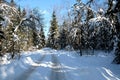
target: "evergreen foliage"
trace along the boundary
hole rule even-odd
[[[67,31],[68,33],[66,26],[67,28],[67,24],[66,21],[64,21],[62,27],[62,28],[59,33],[60,33],[59,40],[59,44],[61,49],[64,49],[67,45]]]
[[[58,24],[56,16],[55,11],[53,11],[52,16],[51,24],[48,37],[48,41],[47,46],[55,49],[58,49],[59,48],[58,44],[59,46],[58,41],[59,34],[58,29]]]

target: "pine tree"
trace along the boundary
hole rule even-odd
[[[66,26],[67,28],[67,24],[64,20],[62,27],[62,29],[60,31],[59,43],[62,50],[63,49],[67,46],[67,36],[68,38],[67,33],[68,32]]]
[[[48,37],[48,44],[47,44],[49,47],[57,49],[58,47],[58,39],[59,35],[58,30],[58,24],[56,16],[55,11],[53,11],[52,16],[51,24]]]
[[[39,43],[38,37],[39,38],[36,32],[33,31],[33,46],[35,46],[36,47]]]
[[[43,27],[41,27],[40,31],[40,35],[39,33],[40,37],[39,48],[41,48],[45,47],[45,36],[44,32]]]

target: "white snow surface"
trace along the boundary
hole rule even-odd
[[[93,55],[88,55],[78,56],[76,52],[74,51],[56,50],[48,48],[45,48],[37,51],[27,52],[22,52],[21,58],[8,61],[6,60],[7,56],[4,57],[0,63],[0,80],[120,80],[120,65],[116,65],[111,63],[113,59],[114,58],[112,54],[110,54],[100,51],[96,51],[95,53],[97,54]]]

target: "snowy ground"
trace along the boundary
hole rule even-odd
[[[77,52],[72,51],[68,51],[60,50],[59,51],[50,49],[48,48],[44,48],[44,49],[32,52],[24,52],[20,59],[19,60],[15,60],[9,61],[5,64],[2,64],[5,62],[1,62],[0,65],[0,80],[120,80],[120,65],[111,64],[111,63],[113,59],[112,55],[109,54],[103,55],[104,53],[103,52],[99,52],[99,53],[93,56],[89,56],[85,55],[81,57],[75,54]]]

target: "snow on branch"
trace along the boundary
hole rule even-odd
[[[26,18],[22,18],[20,22],[16,27],[14,31],[14,32],[18,32],[17,31],[19,27],[22,23],[22,22],[26,20]]]
[[[5,3],[1,3],[0,6],[0,16],[1,14],[4,20],[3,22],[2,20],[2,26],[7,27],[9,24],[13,26],[13,21],[17,21],[16,17],[19,18],[20,18],[20,16],[18,11],[15,7],[11,7],[11,6]]]
[[[109,27],[110,26],[112,26],[112,25],[109,20],[108,18],[102,16],[98,16],[98,17],[90,19],[89,22],[89,29],[93,29],[95,27],[101,27],[103,23],[104,24],[106,21],[107,24],[105,24],[106,26],[108,23]]]

